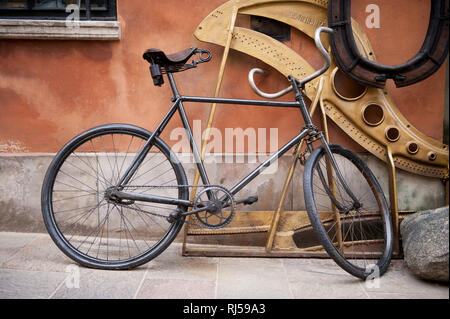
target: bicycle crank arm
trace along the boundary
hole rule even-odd
[[[208,207],[203,207],[195,209],[188,211],[187,211],[181,214],[182,216],[186,216],[194,214],[201,212],[206,211],[210,208]]]
[[[208,207],[200,207],[202,208],[195,209],[188,211],[183,212],[179,209],[176,209],[170,213],[167,219],[170,223],[172,223],[182,216],[186,217],[189,215],[195,214],[200,212],[208,210]]]
[[[151,202],[161,204],[176,205],[188,207],[193,207],[194,203],[188,200],[181,199],[162,196],[159,196],[147,194],[135,193],[115,190],[110,192],[110,198],[115,201],[130,200],[136,201]]]

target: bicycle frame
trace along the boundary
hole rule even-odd
[[[358,208],[360,204],[345,182],[324,136],[313,123],[304,101],[303,89],[305,84],[325,72],[328,68],[330,64],[330,57],[320,41],[320,32],[332,32],[332,30],[325,27],[321,27],[316,30],[315,37],[316,46],[326,61],[325,65],[316,72],[301,80],[289,76],[288,79],[295,94],[295,102],[288,102],[261,100],[182,96],[178,90],[172,73],[167,71],[167,75],[173,94],[172,101],[174,102],[168,112],[137,155],[116,186],[116,190],[112,191],[111,195],[119,199],[142,201],[184,206],[187,207],[193,207],[194,203],[188,200],[183,200],[179,199],[153,195],[132,193],[123,191],[124,186],[130,181],[136,170],[143,161],[147,154],[151,149],[154,138],[159,136],[173,116],[178,111],[187,135],[193,155],[197,167],[204,186],[211,185],[192,132],[183,103],[183,102],[210,103],[274,107],[291,107],[299,109],[304,120],[305,125],[299,134],[294,137],[244,178],[230,189],[230,194],[234,196],[262,172],[274,162],[303,139],[307,137],[317,136],[328,154],[333,168],[336,170],[337,176],[347,193],[354,201],[354,207]],[[185,215],[196,213],[195,209],[182,214]],[[313,147],[309,142],[308,147],[312,153]],[[291,90],[285,89],[286,92]]]
[[[267,160],[266,160],[230,189],[230,194],[235,195],[243,188],[267,168],[280,157],[300,142],[304,138],[318,133],[317,129],[313,124],[302,95],[294,78],[290,80],[296,92],[296,102],[290,102],[273,101],[261,100],[239,99],[205,97],[183,96],[179,93],[172,73],[167,73],[169,81],[173,94],[172,101],[174,102],[167,113],[135,158],[118,183],[118,190],[114,192],[114,196],[122,199],[152,202],[192,207],[193,203],[190,201],[167,197],[144,194],[140,194],[122,191],[121,186],[128,183],[136,170],[143,161],[146,155],[151,149],[154,138],[159,136],[176,112],[178,112],[187,135],[196,165],[204,186],[211,185],[197,146],[195,142],[183,102],[206,103],[212,103],[255,106],[276,107],[290,107],[299,109],[305,122],[305,125],[301,132],[294,137],[277,151],[271,154]],[[322,144],[326,144],[325,140],[321,134]]]

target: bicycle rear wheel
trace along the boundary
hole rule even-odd
[[[129,125],[119,124],[112,124],[97,127],[83,133],[68,142],[55,157],[49,167],[44,180],[41,200],[43,217],[47,230],[58,247],[68,256],[84,266],[105,269],[129,269],[147,262],[161,253],[173,241],[183,225],[184,217],[170,224],[166,218],[177,206],[170,205],[129,201],[120,203],[111,201],[107,194],[108,190],[115,186],[136,155],[149,138],[151,133],[144,129]],[[160,138],[155,138],[152,148],[134,174],[125,190],[188,200],[188,188],[175,185],[188,185],[183,167],[169,147]],[[143,187],[156,184],[162,187]],[[185,207],[177,207],[181,210],[185,212]]]
[[[330,144],[329,146],[341,175],[353,195],[349,195],[338,176],[338,172],[332,167],[330,157],[323,146],[312,152],[305,165],[304,178],[304,188],[306,208],[312,225],[323,247],[334,261],[345,270],[356,277],[364,279],[370,276],[381,276],[387,269],[391,261],[393,248],[393,233],[391,219],[387,202],[378,181],[365,163],[354,153],[340,145]]]

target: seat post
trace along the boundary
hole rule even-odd
[[[201,154],[195,142],[194,136],[186,113],[179,93],[172,73],[167,71],[167,75],[174,95],[174,101],[177,105],[178,110],[190,144],[190,145],[194,159],[194,163],[197,163],[197,168],[204,185],[211,185],[205,168],[203,164]],[[212,196],[210,192],[208,192],[208,196]]]
[[[180,98],[180,95],[177,88],[173,75],[171,72],[167,71],[167,74],[169,81],[173,94],[174,98],[176,99]]]

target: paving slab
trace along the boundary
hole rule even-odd
[[[424,280],[412,274],[407,268],[406,263],[402,260],[393,260],[387,272],[379,279],[379,283],[376,285],[365,285],[364,288],[371,299],[442,299],[440,298],[449,299],[449,284],[434,282]]]
[[[2,264],[19,252],[23,248],[38,236],[37,234],[20,233],[0,232],[0,264]]]
[[[207,258],[186,258],[179,261],[163,262],[156,260],[149,263],[147,278],[166,278],[179,279],[202,280],[211,280],[215,281],[217,276],[217,262],[214,260],[210,260]]]
[[[293,296],[289,288],[288,280],[280,259],[238,258],[220,258],[218,269],[217,298],[226,299],[291,299]]]
[[[164,299],[335,299],[449,299],[449,285],[445,284],[425,281],[416,277],[410,273],[403,260],[393,260],[386,274],[376,281],[365,282],[353,277],[341,269],[330,259],[274,258],[186,257],[181,256],[181,244],[175,243],[155,259],[133,270],[121,271],[108,271],[89,269],[80,266],[64,255],[56,246],[47,234],[0,233],[0,298],[19,298],[92,299],[102,298],[111,299],[115,298]]]
[[[132,271],[106,271],[94,269],[88,269],[74,265],[67,268],[68,277],[63,286],[62,284],[52,296],[53,299],[133,299],[145,275],[146,269],[142,267],[137,268]]]
[[[177,279],[151,278],[145,280],[136,297],[138,299],[212,299],[216,298],[216,280],[197,280]]]
[[[2,264],[2,268],[35,271],[66,272],[67,267],[75,263],[62,252],[57,247],[49,236],[44,234],[38,234],[36,238],[14,255]],[[11,236],[10,240],[15,236]]]
[[[0,269],[0,299],[45,299],[51,296],[58,287],[63,283],[67,276],[67,274],[55,272],[27,271],[8,269]]]
[[[216,281],[217,277],[218,258],[199,257],[186,257],[170,255],[167,254],[159,256],[147,264],[148,269],[147,278],[158,279],[164,278],[175,279],[202,280]]]
[[[173,244],[160,255],[146,264],[147,272],[142,285],[136,297],[138,299],[212,299],[216,298],[217,271],[219,258],[199,257],[183,257],[182,254],[181,244]]]
[[[362,286],[361,280],[353,277],[337,266],[332,260],[326,259],[284,259],[282,261],[285,268],[290,288],[295,299],[329,299],[333,298],[346,299],[369,299],[368,295],[364,290]]]

